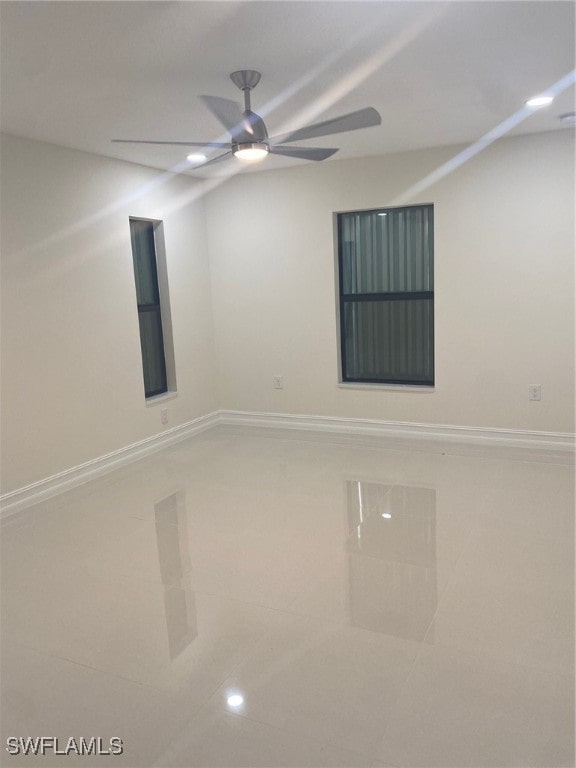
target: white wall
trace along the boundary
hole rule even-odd
[[[159,171],[6,135],[2,142],[2,492],[14,490],[162,431],[158,406],[147,407],[144,399],[128,215],[164,220],[179,396],[167,402],[171,427],[217,409],[327,415],[438,424],[565,432],[574,432],[574,165],[572,133],[564,131],[500,141],[410,202],[434,202],[436,231],[436,385],[433,393],[338,387],[333,211],[384,206],[451,157],[459,148],[446,148],[236,176],[201,198],[202,185],[185,176],[164,180]],[[542,402],[528,402],[527,385],[542,384]],[[272,389],[272,376],[284,376],[284,390]]]
[[[453,147],[372,158],[297,167],[287,170],[237,176],[208,195],[206,206],[211,264],[221,407],[229,409],[354,417],[424,423],[574,433],[574,142],[572,131],[560,131],[499,141],[425,191],[405,202],[435,204],[436,348],[436,386],[433,392],[397,391],[338,387],[333,230],[333,212],[393,205],[398,196],[463,149]],[[542,384],[542,402],[528,402],[529,384]],[[272,389],[272,376],[284,375],[284,391]]]
[[[6,135],[2,141],[2,484],[4,493],[92,459],[214,410],[217,406],[209,267],[202,199],[195,200],[200,184],[187,177],[169,178],[164,185],[159,171]],[[169,427],[161,428],[159,406],[147,407],[145,402],[128,216],[163,219],[171,303],[178,390],[178,397],[163,404],[169,411]]]

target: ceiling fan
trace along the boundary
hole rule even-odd
[[[230,77],[233,82],[244,93],[244,112],[238,103],[224,98],[212,96],[200,96],[204,103],[229,133],[231,138],[230,142],[158,141],[119,139],[111,140],[117,143],[149,144],[226,149],[224,153],[201,163],[203,167],[222,161],[234,156],[242,160],[261,160],[269,154],[273,154],[300,159],[319,161],[326,159],[337,152],[338,148],[294,147],[285,145],[292,142],[375,126],[381,124],[381,118],[376,109],[369,107],[322,122],[313,124],[279,136],[269,137],[264,121],[260,116],[251,110],[250,92],[259,83],[261,76],[259,72],[251,70],[241,70],[231,73]]]

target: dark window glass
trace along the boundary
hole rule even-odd
[[[131,240],[136,288],[144,378],[145,396],[150,397],[167,391],[167,381],[157,269],[153,222],[135,219],[130,219]]]
[[[338,214],[341,352],[343,381],[429,385],[434,383],[433,209],[431,205]]]

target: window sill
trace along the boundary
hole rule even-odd
[[[177,391],[168,391],[168,392],[153,396],[145,400],[146,407],[151,407],[169,400],[173,399],[177,397]]]
[[[426,394],[435,393],[435,385],[409,385],[387,384],[372,383],[350,382],[339,382],[337,386],[342,389],[363,390],[375,390],[380,391],[403,392]]]

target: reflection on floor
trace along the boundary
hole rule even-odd
[[[191,571],[190,556],[187,547],[187,523],[184,492],[180,491],[171,495],[155,504],[155,522],[161,578],[164,588],[164,599],[170,659],[175,659],[198,635],[195,599],[190,580]]]
[[[3,765],[98,766],[292,766],[489,767],[574,766],[574,470],[567,456],[428,443],[368,440],[292,432],[218,429],[5,519],[2,524],[1,720]],[[94,754],[114,737],[122,740],[122,755]],[[92,754],[77,754],[80,738],[94,745]],[[43,735],[59,740],[41,745],[33,740]],[[63,754],[71,738],[76,747]]]
[[[422,640],[435,614],[437,603],[436,552],[435,528],[436,500],[434,489],[399,486],[395,487],[359,481],[347,481],[349,526],[351,530],[348,544],[350,577],[350,616],[352,625],[375,631],[381,631],[411,640]]]

